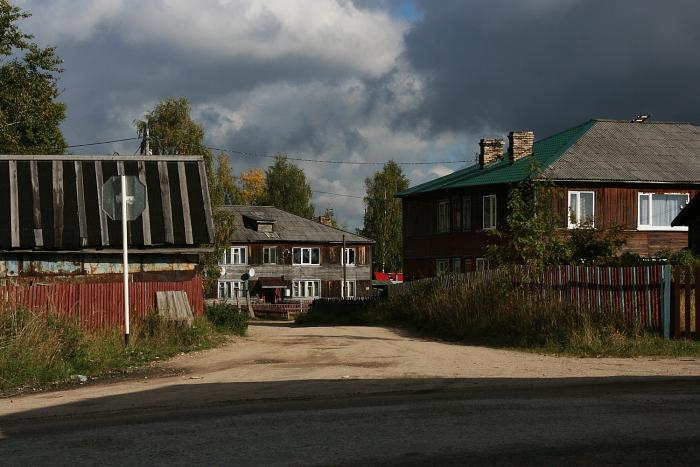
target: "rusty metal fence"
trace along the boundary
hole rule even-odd
[[[80,324],[90,329],[100,329],[123,326],[123,284],[118,282],[104,283],[60,283],[21,285],[8,285],[0,286],[0,305],[12,308],[22,306],[32,309],[63,314],[77,319]],[[151,312],[156,310],[156,291],[186,291],[192,311],[196,315],[202,315],[204,311],[203,286],[201,278],[196,276],[189,280],[173,282],[162,281],[130,282],[129,292],[132,320],[142,320]]]

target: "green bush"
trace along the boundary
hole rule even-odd
[[[370,312],[373,308],[373,300],[354,300],[332,299],[317,299],[312,302],[307,313],[299,314],[294,321],[298,324],[310,325],[317,324],[356,325],[366,325],[371,324],[371,314]]]
[[[215,325],[219,329],[225,330],[241,336],[245,335],[248,327],[248,318],[245,312],[239,311],[234,305],[221,302],[217,302],[205,306],[205,314],[209,321]]]

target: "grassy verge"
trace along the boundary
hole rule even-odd
[[[451,281],[448,286],[434,283],[419,284],[406,293],[388,298],[368,301],[315,301],[307,314],[299,317],[296,323],[308,325],[334,324],[339,325],[394,325],[406,327],[424,335],[479,345],[575,356],[627,357],[636,356],[700,356],[700,342],[678,340],[664,340],[657,333],[625,320],[613,313],[595,311],[563,303],[541,294],[513,287],[512,271],[501,271],[486,276],[478,280]]]
[[[150,361],[171,357],[180,353],[211,348],[223,343],[229,334],[245,335],[247,322],[237,316],[223,323],[215,323],[204,317],[196,317],[191,327],[165,322],[154,313],[141,323],[134,323],[131,333],[131,344],[128,348],[124,346],[123,335],[120,330],[86,331],[73,320],[54,314],[37,313],[26,309],[0,310],[0,392],[31,387],[43,387],[51,383],[68,380],[76,375],[94,376],[118,370],[141,366]],[[223,310],[219,310],[220,316],[225,314]]]

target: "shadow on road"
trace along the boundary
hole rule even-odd
[[[692,396],[695,401],[687,407],[692,411],[698,404],[699,377],[598,377],[594,378],[515,379],[499,378],[472,378],[302,380],[263,382],[177,384],[150,390],[107,396],[16,413],[0,417],[0,429],[4,438],[12,438],[93,429],[101,427],[161,422],[188,421],[238,415],[312,410],[318,411],[364,407],[386,407],[435,402],[464,401],[491,401],[515,404],[546,400],[614,400],[617,396],[634,397],[649,401],[665,397]],[[649,403],[647,410],[658,409],[657,405]]]

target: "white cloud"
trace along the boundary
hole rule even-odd
[[[340,2],[331,0],[221,0],[214,2],[197,2],[186,0],[103,0],[85,1],[65,0],[47,0],[34,7],[34,2],[25,2],[24,7],[32,10],[37,37],[47,42],[62,41],[89,42],[106,32],[115,33],[124,43],[134,45],[161,43],[178,50],[192,59],[229,60],[248,58],[265,61],[272,61],[288,58],[325,63],[337,67],[350,69],[371,76],[381,75],[391,67],[402,50],[406,24],[391,17],[389,13],[377,10],[357,9],[352,2]]]

